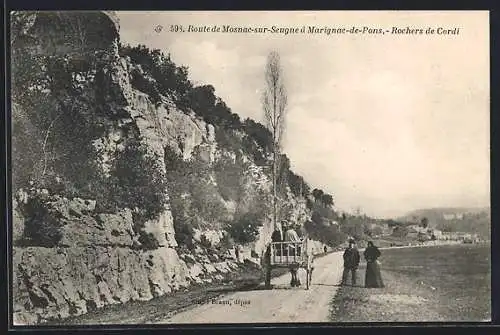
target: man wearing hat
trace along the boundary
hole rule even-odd
[[[345,251],[343,255],[344,263],[344,268],[341,285],[346,285],[349,274],[350,272],[351,274],[352,287],[356,285],[356,272],[359,265],[360,259],[359,251],[356,247],[356,243],[355,243],[354,239],[349,239],[349,246]]]
[[[270,267],[266,265],[266,261],[268,264],[271,260],[271,245],[269,244],[264,253],[263,260],[263,265],[266,269],[265,282],[266,287],[270,287],[271,279]],[[272,234],[271,235],[271,242],[283,242],[282,229],[284,229],[283,225],[278,224],[274,226],[274,230]],[[274,252],[276,253],[272,256],[282,256],[282,251],[284,251],[280,248],[277,248]]]
[[[297,233],[294,229],[292,224],[286,220],[282,220],[282,225],[283,229],[286,229],[284,241],[289,242],[300,242],[300,239]],[[291,283],[290,283],[292,287],[301,285],[300,281],[297,276],[298,269],[295,265],[290,266],[291,277]],[[290,246],[289,256],[298,256],[301,250],[296,250],[294,246]]]
[[[286,228],[285,237],[285,241],[294,242],[298,242],[301,240],[300,239],[296,231],[293,226],[290,222],[286,220],[282,220],[282,225],[285,230]]]

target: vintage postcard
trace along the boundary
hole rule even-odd
[[[170,324],[244,324],[312,322],[336,323],[367,322],[491,321],[489,86],[489,16],[487,11],[191,11],[130,12],[126,11],[20,11],[11,13],[12,217],[9,223],[12,250],[11,315],[12,326]]]

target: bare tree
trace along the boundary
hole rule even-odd
[[[285,114],[288,100],[287,93],[284,83],[283,72],[280,61],[280,57],[278,53],[273,50],[268,56],[265,72],[265,89],[262,96],[262,104],[266,123],[268,128],[272,134],[273,141],[272,146],[272,171],[273,193],[273,227],[277,228],[277,197],[278,169],[280,156],[282,145],[282,140],[285,129]]]

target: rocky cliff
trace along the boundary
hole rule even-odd
[[[15,324],[34,324],[50,319],[82,314],[105,305],[124,303],[131,300],[147,300],[193,284],[222,279],[225,274],[239,267],[231,248],[236,243],[244,244],[243,257],[254,258],[260,255],[270,235],[269,217],[259,217],[257,237],[252,241],[240,240],[228,245],[228,229],[227,222],[253,220],[269,201],[270,183],[265,167],[257,165],[251,157],[240,150],[221,146],[216,139],[220,131],[188,109],[180,109],[175,96],[161,95],[158,101],[134,86],[134,79],[151,80],[141,66],[119,53],[119,24],[112,12],[47,12],[13,14],[13,53],[17,60],[13,65],[13,169],[14,185],[12,222],[13,242],[13,308]],[[304,223],[310,215],[304,198],[296,197],[287,189],[286,217]]]

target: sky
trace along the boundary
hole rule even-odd
[[[261,93],[264,88],[264,69],[268,53],[275,50],[280,54],[288,97],[284,151],[291,160],[292,169],[303,176],[310,185],[333,195],[337,209],[349,211],[359,209],[368,215],[379,217],[394,217],[419,208],[490,206],[489,119],[489,31],[488,12],[403,12],[324,11],[316,12],[170,12],[119,12],[121,42],[132,45],[143,44],[169,53],[175,64],[189,67],[190,79],[196,84],[213,84],[217,93],[236,114],[263,122]],[[267,34],[204,32],[170,32],[170,25],[182,25],[185,30],[190,26],[275,27],[298,28],[311,26],[334,28],[368,27],[392,31],[394,26],[400,29],[459,28],[459,35],[365,34]]]

